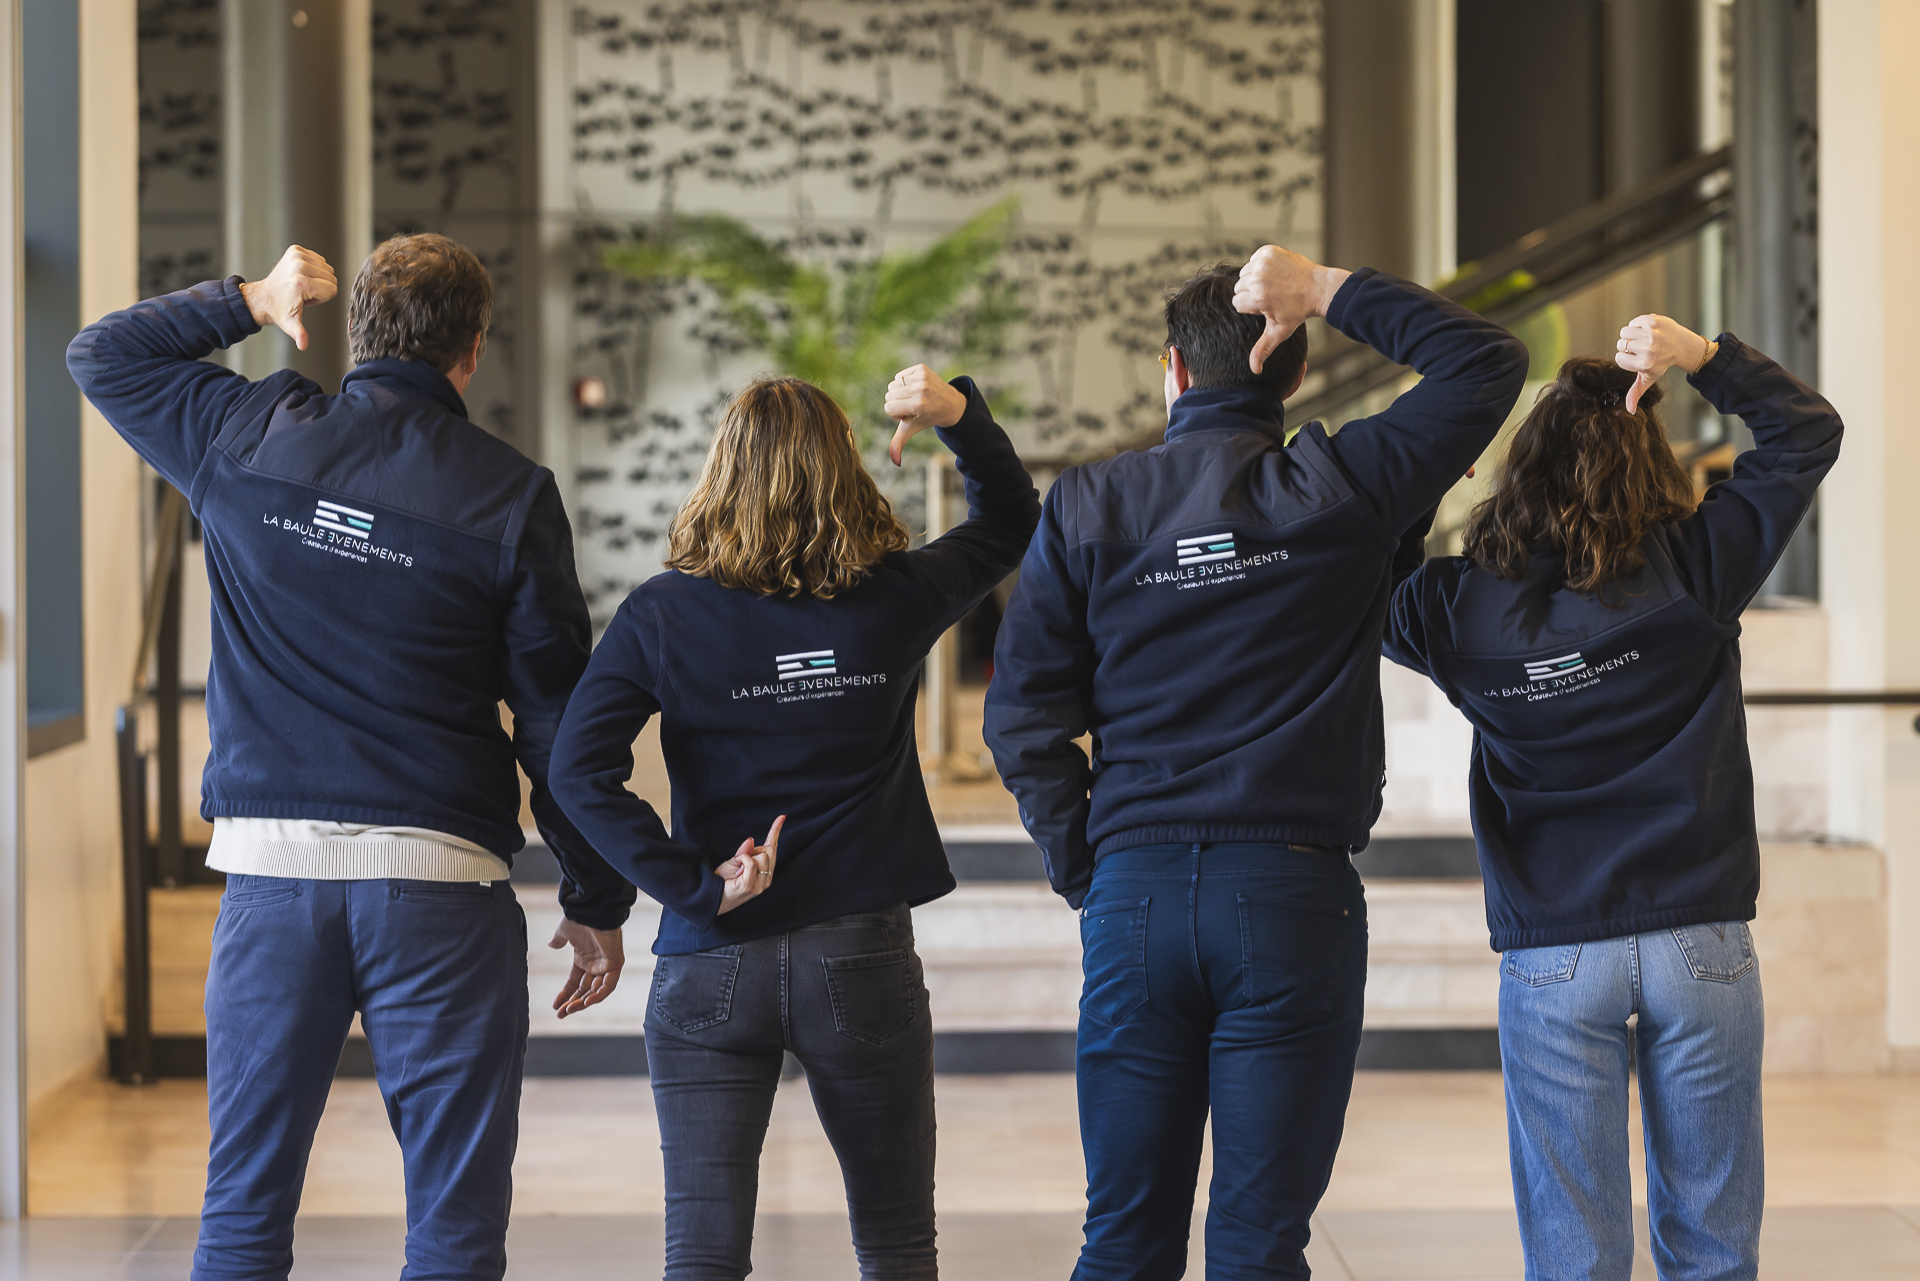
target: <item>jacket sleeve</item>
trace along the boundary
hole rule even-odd
[[[1439,501],[1474,463],[1503,426],[1523,385],[1528,362],[1526,347],[1501,327],[1428,290],[1383,273],[1357,271],[1338,292],[1326,318],[1337,330],[1421,374],[1421,381],[1379,414],[1349,422],[1328,439],[1329,450],[1382,525],[1396,536]]]
[[[1427,640],[1425,612],[1423,606],[1426,585],[1426,571],[1423,565],[1393,589],[1382,645],[1383,656],[1422,675],[1432,676]]]
[[[1694,596],[1721,623],[1735,622],[1762,586],[1813,503],[1817,486],[1837,461],[1843,428],[1836,410],[1824,397],[1766,356],[1723,333],[1716,356],[1688,380],[1720,413],[1737,414],[1753,434],[1755,447],[1737,457],[1731,477],[1713,486],[1692,516],[1674,526],[1670,542],[1676,567]]]
[[[718,916],[723,883],[712,871],[717,862],[695,846],[672,840],[654,807],[625,787],[634,767],[632,744],[649,719],[660,711],[656,667],[648,652],[647,640],[655,634],[635,596],[630,596],[606,629],[569,703],[555,744],[553,786],[561,805],[580,830],[621,874],[661,904],[704,931]]]
[[[588,663],[591,633],[588,611],[577,579],[570,527],[551,473],[541,468],[516,552],[503,630],[505,645],[504,698],[512,714],[515,755],[531,783],[531,807],[536,825],[561,867],[560,901],[567,918],[600,930],[621,927],[635,898],[634,888],[599,855],[556,801],[551,778],[554,745],[569,698]]]
[[[911,561],[933,593],[932,616],[936,636],[964,616],[1018,566],[1039,519],[1040,500],[1029,475],[1004,430],[994,420],[984,397],[971,378],[959,377],[950,384],[967,395],[968,409],[952,427],[936,429],[941,440],[952,452],[965,485],[968,514],[967,520],[910,555]]]
[[[67,347],[67,365],[78,387],[121,436],[173,486],[186,495],[211,444],[240,401],[256,386],[235,372],[203,359],[215,350],[232,346],[259,330],[241,294],[238,275],[140,302],[85,327]],[[285,371],[277,376],[291,390],[303,385],[317,396],[319,387]]]
[[[1392,563],[1393,588],[1382,645],[1383,656],[1422,674],[1431,675],[1426,653],[1425,630],[1421,607],[1426,561],[1425,540],[1437,515],[1437,509],[1431,509],[1402,535]]]
[[[1060,520],[1064,479],[1050,491],[997,640],[993,679],[986,697],[983,732],[1003,781],[1019,803],[1021,820],[1040,849],[1050,884],[1077,909],[1091,884],[1094,859],[1087,833],[1092,773],[1087,755],[1075,741],[1087,732],[1095,656],[1086,625],[1086,595]]]

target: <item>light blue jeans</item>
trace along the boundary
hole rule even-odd
[[[1632,1271],[1633,1239],[1628,1122],[1629,1018],[1636,1016],[1635,1051],[1641,1091],[1652,1252],[1662,1281],[1750,1281],[1755,1278],[1764,1189],[1761,1099],[1763,1008],[1757,961],[1747,925],[1730,922],[1688,926],[1581,944],[1509,951],[1502,960],[1499,1019],[1514,1189],[1529,1281],[1626,1281]]]

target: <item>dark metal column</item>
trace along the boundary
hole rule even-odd
[[[1368,266],[1410,277],[1416,275],[1417,249],[1414,135],[1416,66],[1414,4],[1427,0],[1329,0],[1325,7],[1324,55],[1326,223],[1324,261],[1351,267]]]
[[[1740,0],[1735,8],[1734,45],[1735,263],[1732,327],[1741,337],[1802,378],[1817,385],[1819,336],[1817,231],[1818,185],[1817,25],[1815,0]],[[1762,592],[1766,595],[1818,598],[1817,508],[1795,537]]]

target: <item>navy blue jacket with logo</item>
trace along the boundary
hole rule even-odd
[[[444,375],[423,362],[383,360],[359,364],[335,396],[290,370],[253,382],[202,358],[258,332],[235,277],[144,301],[85,328],[68,347],[68,366],[81,390],[146,461],[186,496],[201,523],[212,598],[212,656],[206,696],[212,743],[202,782],[203,816],[298,818],[434,829],[471,841],[508,860],[524,846],[516,759],[532,782],[532,814],[563,869],[562,903],[571,918],[605,929],[624,922],[634,891],[567,822],[547,790],[547,757],[570,691],[586,665],[591,635],[565,514],[551,474],[467,420],[464,403]],[[500,701],[514,713],[511,739],[501,726]]]
[[[1171,407],[1165,445],[1066,470],[1050,494],[999,637],[986,710],[986,738],[1057,891],[1079,907],[1099,858],[1114,850],[1163,842],[1303,843],[1363,848],[1379,812],[1384,756],[1379,647],[1400,536],[1473,464],[1504,422],[1525,377],[1527,351],[1506,331],[1426,290],[1390,276],[1361,270],[1342,286],[1329,309],[1329,324],[1424,376],[1382,413],[1347,423],[1336,435],[1311,422],[1285,447],[1281,404],[1268,393],[1247,389],[1187,390]],[[1074,741],[1091,732],[1092,762]]]
[[[1728,334],[1715,355],[1690,381],[1718,411],[1740,415],[1756,442],[1690,517],[1648,532],[1641,571],[1596,595],[1568,589],[1560,556],[1539,551],[1519,579],[1501,579],[1463,556],[1428,560],[1396,590],[1384,652],[1432,678],[1475,727],[1470,773],[1470,802],[1485,885],[1491,945],[1498,950],[1577,943],[1690,924],[1753,919],[1759,886],[1759,856],[1740,674],[1739,621],[1809,509],[1817,486],[1838,457],[1842,426],[1832,406],[1809,386]]]
[[[939,431],[965,481],[970,519],[921,549],[890,554],[858,585],[832,598],[765,596],[672,570],[637,586],[608,626],[566,711],[554,752],[553,787],[568,815],[610,861],[665,908],[653,951],[665,955],[705,950],[840,916],[939,897],[955,885],[926,795],[913,725],[922,662],[938,637],[983,599],[1017,565],[1037,519],[1039,503],[1028,474],[970,378],[960,378],[969,406],[958,424]],[[771,888],[724,915],[719,915],[722,882],[713,872],[750,836],[759,841],[777,815],[787,814]],[[655,714],[671,788],[672,836],[652,806],[628,790],[634,738]]]

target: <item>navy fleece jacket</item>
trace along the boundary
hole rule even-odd
[[[516,759],[532,782],[532,814],[563,869],[561,901],[570,918],[604,929],[623,923],[634,892],[572,828],[547,791],[547,757],[567,699],[587,660],[591,630],[574,566],[570,530],[552,475],[467,420],[464,402],[442,373],[421,362],[382,359],[357,366],[334,396],[290,370],[253,382],[201,358],[258,332],[235,277],[144,301],[85,328],[68,347],[68,367],[83,393],[147,462],[186,496],[201,523],[212,598],[212,657],[206,696],[212,743],[202,782],[202,815],[296,818],[428,828],[471,840],[507,860],[524,846]],[[504,699],[515,719],[510,740],[497,709]]]
[[[1263,842],[1363,847],[1379,811],[1384,755],[1378,652],[1399,536],[1470,467],[1503,424],[1525,378],[1526,349],[1503,329],[1426,290],[1390,276],[1357,271],[1337,293],[1327,321],[1424,376],[1381,414],[1347,423],[1336,435],[1311,422],[1285,447],[1280,402],[1257,389],[1188,390],[1171,407],[1165,445],[1065,471],[1050,493],[999,636],[986,710],[986,740],[1041,852],[1053,887],[1077,907],[1089,887],[1096,859],[1114,850],[1162,842]],[[1092,762],[1074,740],[1092,734]]]
[[[959,423],[939,431],[965,481],[970,519],[921,549],[890,554],[857,586],[832,598],[765,596],[673,570],[636,587],[611,620],[567,709],[554,750],[553,787],[570,817],[610,862],[665,907],[653,951],[665,955],[709,949],[852,913],[936,898],[955,886],[926,795],[913,729],[921,663],[938,637],[983,599],[1017,565],[1037,519],[1039,503],[1028,474],[970,378],[958,379],[969,405]],[[718,915],[722,883],[714,871],[749,836],[760,840],[781,813],[787,816],[771,888],[725,915]],[[627,789],[635,737],[653,715],[661,716],[661,743],[671,786],[672,836],[652,806]]]
[[[1837,459],[1843,426],[1832,406],[1806,384],[1728,334],[1713,359],[1689,380],[1720,412],[1740,415],[1756,441],[1690,517],[1648,532],[1641,571],[1597,595],[1569,590],[1560,556],[1539,551],[1519,579],[1501,579],[1463,556],[1428,560],[1396,590],[1384,652],[1403,665],[1429,675],[1475,726],[1469,796],[1485,886],[1491,946],[1498,950],[1583,942],[1696,923],[1753,919],[1759,886],[1759,859],[1740,675],[1739,620],[1812,504],[1816,487]]]

